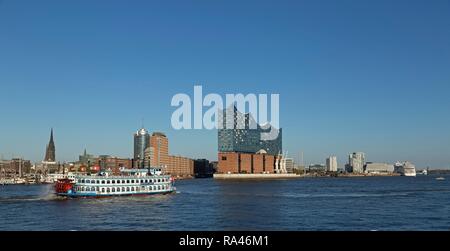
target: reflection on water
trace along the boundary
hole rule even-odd
[[[82,198],[70,199],[54,196],[52,185],[0,186],[0,230],[144,230],[446,230],[450,228],[450,188],[448,180],[438,182],[431,176],[420,176],[415,178],[403,177],[339,178],[317,178],[293,180],[253,181],[219,181],[211,179],[184,180],[177,182],[177,194],[131,197]]]

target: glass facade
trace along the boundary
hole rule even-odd
[[[149,147],[150,143],[150,136],[147,130],[143,128],[141,129],[135,133],[134,138],[134,160],[135,160],[138,167],[138,168],[142,168],[144,167],[145,153],[146,148]]]
[[[270,131],[270,128],[266,129],[262,129],[256,122],[250,114],[244,114],[238,111],[236,107],[233,106],[221,112],[219,116],[218,122],[221,129],[218,130],[218,152],[232,152],[255,153],[261,150],[263,150],[272,155],[276,155],[282,153],[282,132],[280,128],[278,136],[275,140],[261,140],[261,133]],[[231,120],[227,121],[226,117],[228,112],[230,115]],[[251,129],[251,124],[256,125],[255,129]]]

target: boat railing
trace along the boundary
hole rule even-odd
[[[144,176],[93,176],[86,175],[82,176],[75,176],[75,178],[80,179],[134,179],[141,178],[139,179],[152,178],[169,178],[172,176],[168,175],[162,175]]]

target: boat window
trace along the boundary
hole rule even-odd
[[[117,184],[120,184],[121,182],[121,180],[117,180]]]
[[[102,180],[101,183],[104,184],[105,184],[105,180]]]
[[[108,193],[110,193],[110,188],[108,187],[106,191]]]
[[[107,180],[107,184],[110,184],[110,180]]]
[[[130,190],[130,187],[127,187],[127,192],[131,191]]]
[[[99,187],[96,187],[96,191],[98,192],[99,191]]]
[[[104,193],[105,192],[105,188],[102,188],[102,191],[100,192]]]
[[[122,180],[122,184],[125,184],[126,183],[125,180]]]
[[[130,182],[130,180],[127,180],[127,184],[131,183]]]
[[[122,187],[122,192],[125,192],[125,187]]]
[[[115,192],[115,188],[112,188],[112,192],[114,193]]]
[[[115,180],[112,180],[112,184],[115,184],[116,183]]]
[[[153,190],[152,186],[149,186],[149,189],[150,191]]]
[[[131,191],[134,191],[134,187],[131,187]]]

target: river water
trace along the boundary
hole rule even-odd
[[[54,196],[52,185],[18,185],[0,186],[0,230],[370,230],[450,230],[450,175],[443,181],[435,180],[436,176],[420,176],[412,177],[309,178],[290,180],[254,181],[223,181],[211,179],[180,180],[176,182],[177,194],[139,197],[85,198],[67,199]]]

